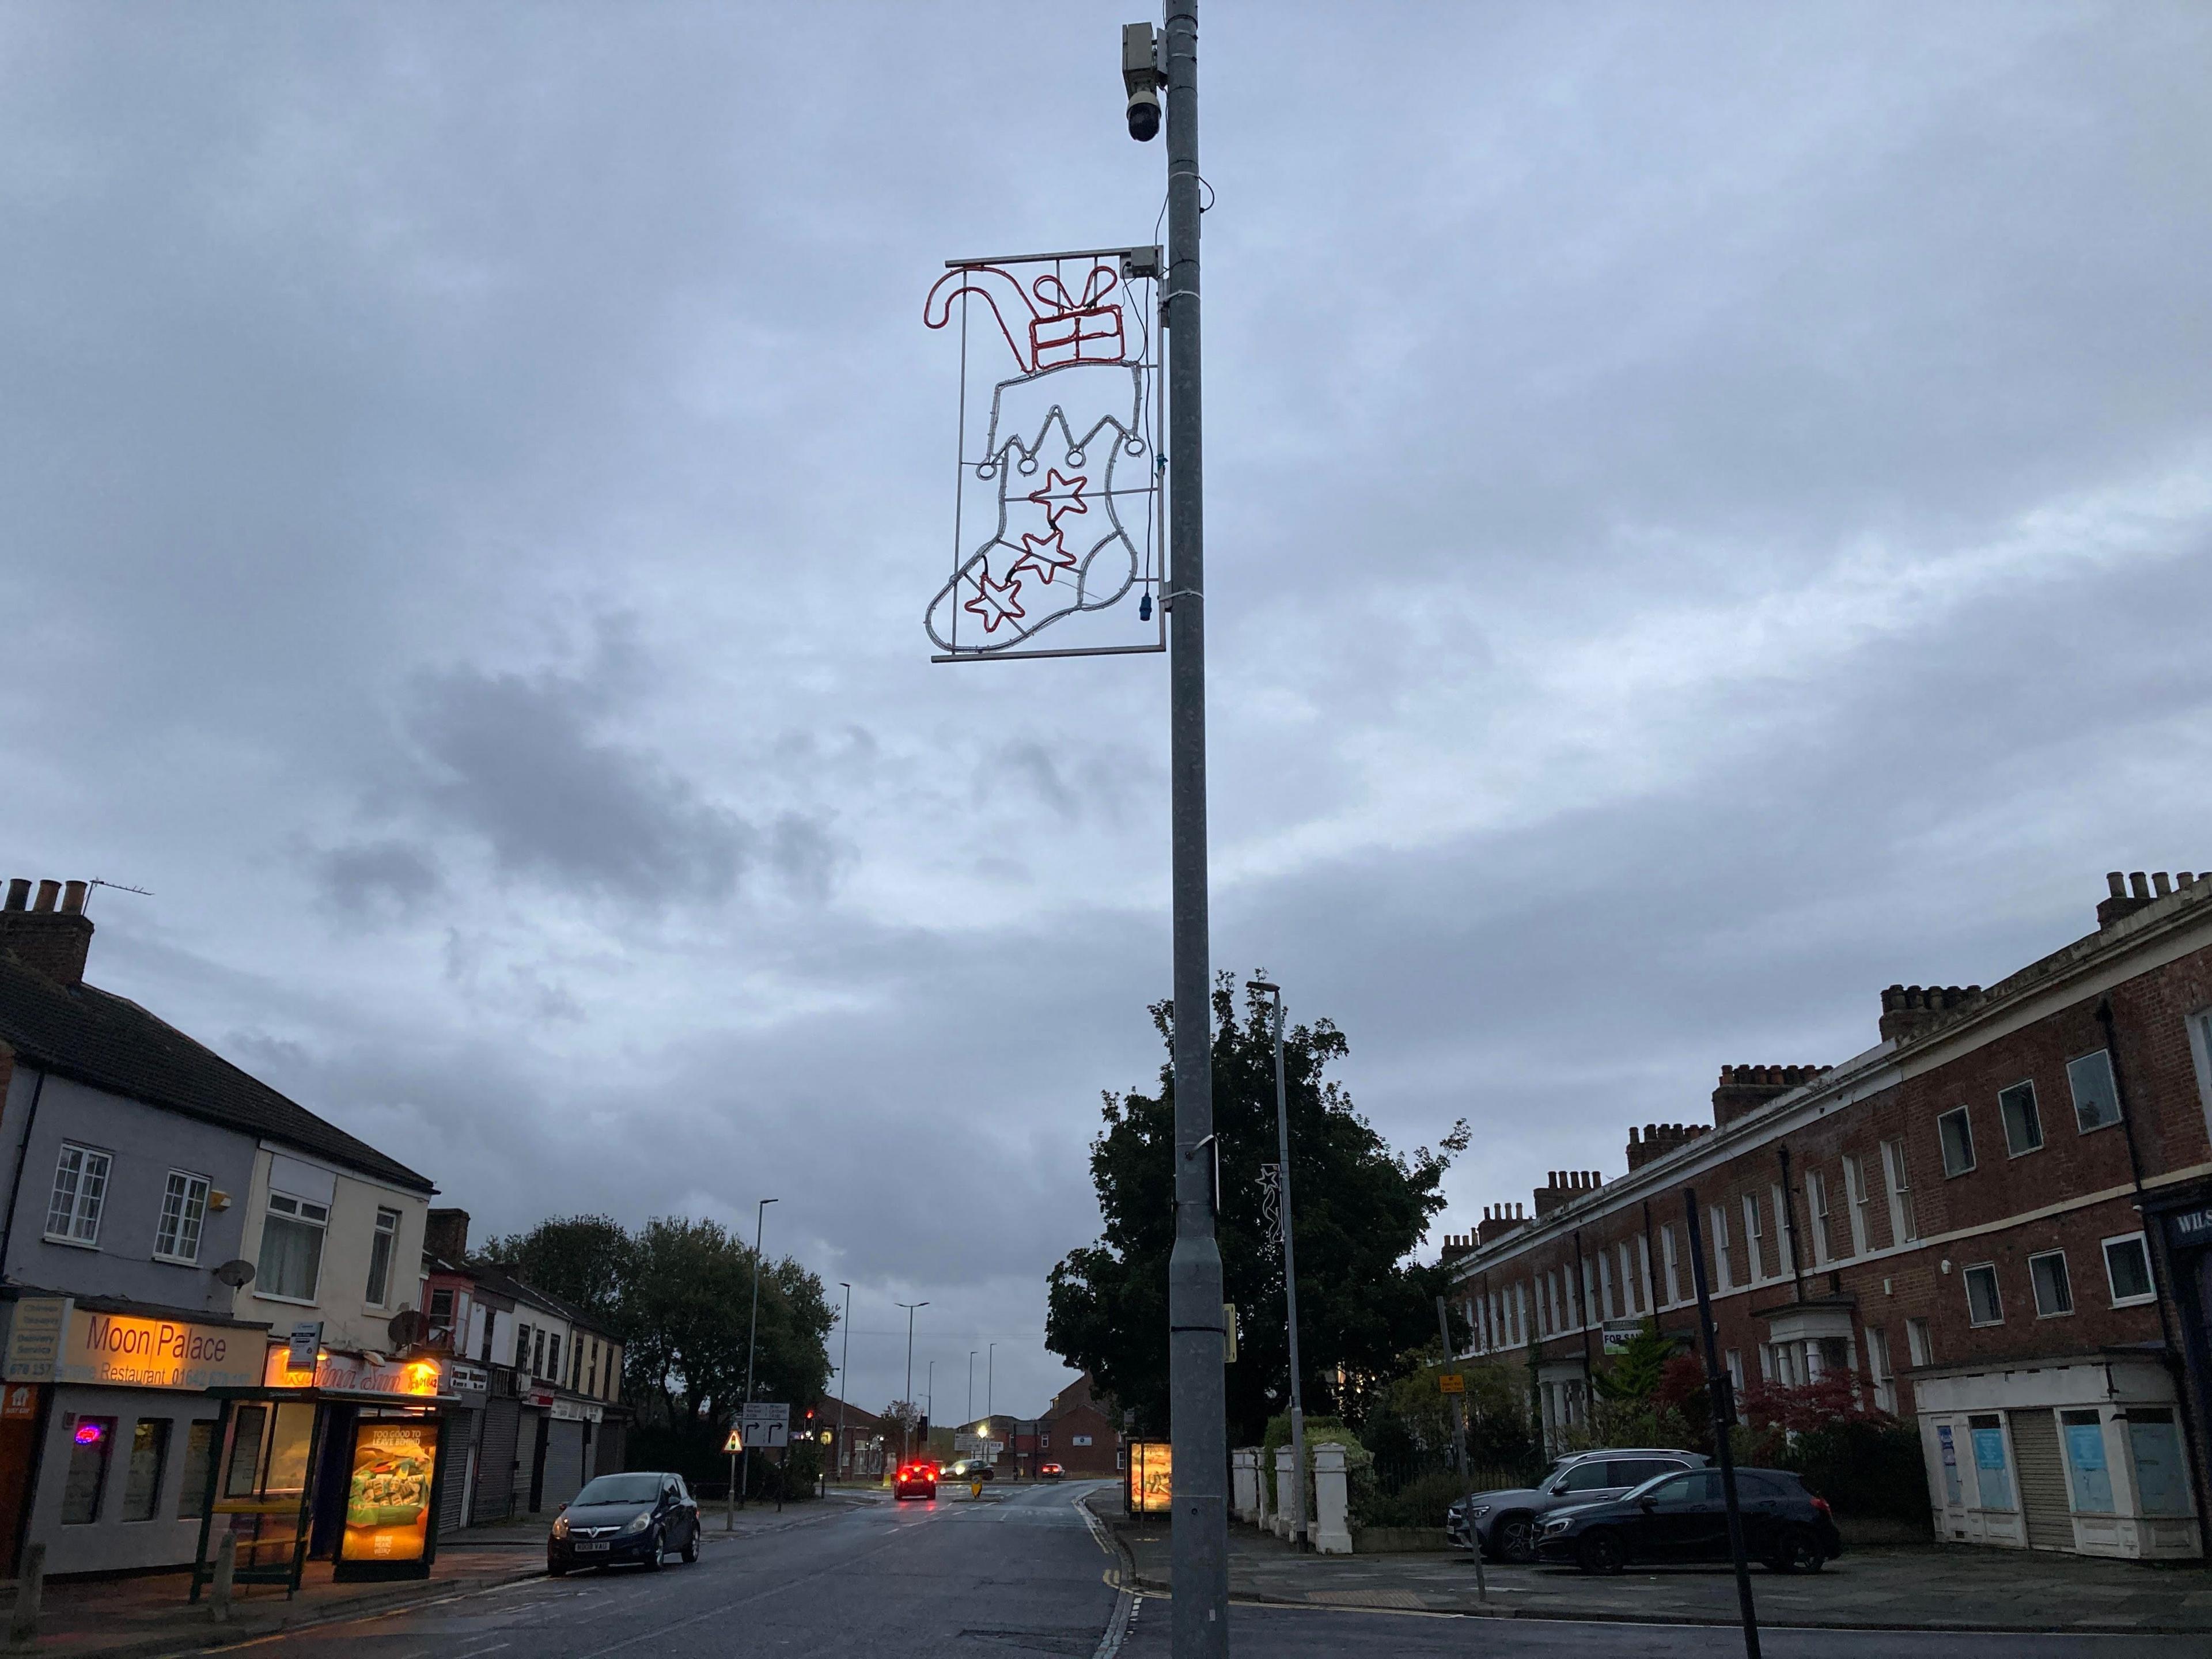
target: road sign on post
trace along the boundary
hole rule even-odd
[[[788,1443],[789,1407],[786,1402],[750,1402],[742,1407],[741,1428],[744,1445],[764,1450],[787,1448]]]

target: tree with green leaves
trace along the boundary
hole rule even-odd
[[[1595,1388],[1601,1397],[1611,1401],[1642,1403],[1651,1401],[1659,1389],[1669,1362],[1679,1352],[1675,1340],[1660,1334],[1656,1319],[1646,1317],[1638,1330],[1592,1378]]]
[[[1443,1204],[1442,1177],[1469,1137],[1462,1120],[1437,1145],[1405,1156],[1388,1146],[1326,1069],[1349,1052],[1345,1035],[1325,1018],[1286,1030],[1285,1053],[1306,1410],[1358,1419],[1369,1398],[1399,1370],[1398,1357],[1435,1338],[1434,1297],[1444,1289],[1443,1270],[1411,1259]],[[1167,1265],[1174,1238],[1173,1005],[1162,1001],[1150,1011],[1170,1054],[1155,1094],[1105,1094],[1103,1129],[1091,1145],[1091,1172],[1105,1228],[1097,1243],[1072,1251],[1050,1273],[1046,1346],[1134,1413],[1141,1432],[1168,1429]],[[1231,976],[1223,975],[1212,996],[1212,1091],[1222,1206],[1216,1223],[1226,1296],[1240,1311],[1238,1361],[1226,1368],[1228,1421],[1233,1443],[1254,1443],[1287,1401],[1288,1366],[1281,1254],[1271,1215],[1263,1209],[1261,1166],[1278,1161],[1272,1004],[1249,993],[1240,1019]]]
[[[494,1237],[483,1248],[483,1254],[521,1281],[579,1307],[621,1331],[623,1299],[636,1273],[636,1241],[617,1221],[597,1214],[549,1218],[526,1232]]]

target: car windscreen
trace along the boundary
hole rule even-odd
[[[653,1474],[626,1474],[599,1476],[586,1485],[571,1502],[575,1505],[625,1503],[652,1504],[657,1500],[663,1485],[662,1476]]]

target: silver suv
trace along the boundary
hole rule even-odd
[[[1481,1549],[1486,1558],[1518,1563],[1534,1562],[1543,1517],[1555,1509],[1614,1498],[1653,1478],[1706,1465],[1711,1460],[1704,1454],[1668,1448],[1624,1448],[1599,1449],[1561,1456],[1536,1487],[1477,1492],[1454,1503],[1447,1515],[1447,1539],[1457,1549]]]

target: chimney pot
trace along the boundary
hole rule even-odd
[[[2116,898],[2127,897],[2125,878],[2123,872],[2115,871],[2108,872],[2107,878],[2110,896]]]
[[[30,879],[19,878],[9,880],[4,908],[8,910],[21,911],[27,909],[31,887]]]
[[[2146,873],[2142,872],[2130,872],[2129,878],[2131,896],[2140,900],[2148,898],[2149,895]]]
[[[2166,896],[2172,891],[2168,872],[2154,872],[2152,878],[2153,888],[2156,896],[2161,897]]]
[[[51,879],[43,879],[39,882],[32,909],[37,913],[50,913],[54,910],[60,890],[60,882]]]
[[[2177,872],[2176,882],[2178,888],[2187,889],[2194,884],[2195,877],[2193,872],[2186,871]]]
[[[61,908],[62,914],[78,915],[82,913],[88,884],[82,880],[70,880],[64,883]]]

